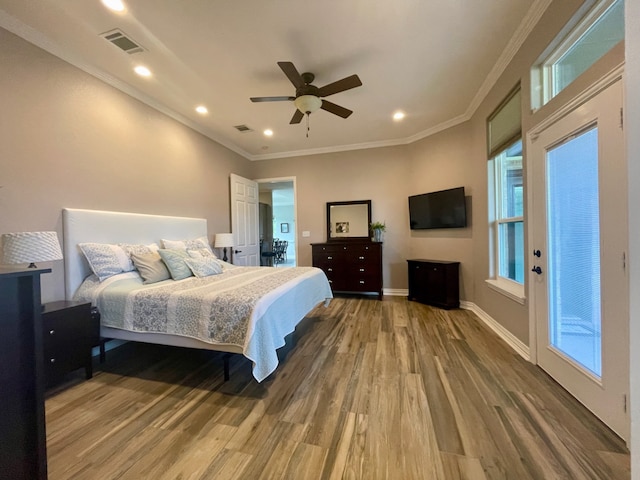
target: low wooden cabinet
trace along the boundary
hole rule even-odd
[[[442,261],[418,259],[408,260],[408,274],[409,292],[408,299],[435,306],[446,309],[459,308],[459,262]]]
[[[337,242],[332,242],[312,244],[312,250],[313,266],[320,268],[325,272],[334,292],[347,293],[376,293],[379,299],[382,300],[382,243],[376,242]]]
[[[99,319],[92,311],[90,303],[66,301],[57,301],[44,304],[42,315],[42,328],[45,380],[48,385],[54,383],[66,374],[84,367],[87,380],[92,377],[92,347],[99,343]]]

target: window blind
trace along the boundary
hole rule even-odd
[[[507,147],[521,136],[521,92],[519,84],[489,117],[487,123],[488,158],[491,159]]]

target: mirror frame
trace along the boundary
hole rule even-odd
[[[371,241],[370,231],[369,227],[372,221],[371,206],[371,200],[357,200],[355,201],[327,202],[326,206],[327,236],[327,242],[345,242],[356,241],[360,242],[365,241]],[[367,205],[367,236],[351,236],[331,237],[331,227],[332,223],[331,218],[331,207],[336,206],[346,206],[349,205]]]

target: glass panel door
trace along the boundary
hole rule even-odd
[[[547,208],[548,230],[547,235],[548,257],[549,338],[551,345],[599,378],[601,374],[601,332],[600,237],[598,175],[598,129],[593,127],[547,152]]]

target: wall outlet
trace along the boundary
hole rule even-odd
[[[310,231],[302,231],[302,237],[310,237]]]

